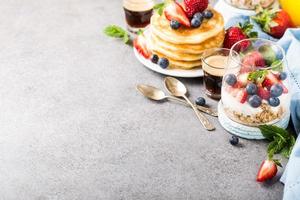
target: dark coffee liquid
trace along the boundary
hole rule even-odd
[[[210,74],[205,71],[204,72],[204,85],[206,89],[208,95],[212,97],[213,98],[217,99],[221,98],[221,92],[222,80],[222,76],[215,76]]]
[[[150,19],[152,15],[153,9],[145,11],[141,11],[135,12],[137,11],[131,11],[125,8],[124,9],[125,13],[125,17],[128,25],[135,28],[143,28],[147,26],[150,22]]]

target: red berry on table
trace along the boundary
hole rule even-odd
[[[261,9],[260,7],[259,11],[256,16],[251,17],[260,25],[264,32],[265,32],[276,38],[281,38],[285,32],[287,28],[289,28],[293,27],[290,17],[287,12],[283,10],[279,10]]]
[[[173,2],[169,4],[168,5],[164,10],[164,14],[166,18],[170,21],[172,21],[173,20],[178,22],[178,23],[187,27],[191,27],[190,22],[187,16],[186,15],[184,10],[180,4],[176,2]]]
[[[191,18],[193,17],[195,13],[199,12],[203,12],[208,6],[208,0],[184,0],[185,10],[188,17]]]
[[[259,170],[257,176],[256,180],[259,182],[263,182],[274,177],[277,173],[277,167],[276,163],[272,160],[265,160],[261,165]]]
[[[148,49],[145,36],[142,34],[140,34],[134,39],[133,44],[135,48],[141,55],[147,59],[150,58],[151,54],[150,50]]]
[[[230,27],[230,28],[226,30],[226,32],[223,45],[224,48],[229,48],[229,49],[236,43],[244,39],[257,37],[257,32],[252,32],[253,26],[254,25],[249,22],[245,22],[244,24],[239,24],[238,26]],[[237,46],[235,48],[236,51],[244,50],[247,49],[250,45],[251,44],[250,41],[246,41],[242,42]]]

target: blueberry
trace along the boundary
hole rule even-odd
[[[193,18],[191,21],[191,25],[193,28],[197,28],[200,27],[200,26],[202,22],[201,23],[200,19],[196,18]]]
[[[229,141],[231,141],[229,142],[233,145],[237,145],[239,142],[239,138],[236,136],[232,136]]]
[[[165,69],[169,66],[169,62],[168,59],[164,58],[160,58],[158,61],[158,64],[161,68]]]
[[[270,91],[270,96],[273,97],[278,97],[283,93],[283,89],[281,85],[279,84],[275,84],[271,86]]]
[[[248,85],[247,83],[246,90],[249,95],[253,95],[257,93],[258,88],[257,87],[254,83],[249,83]]]
[[[157,64],[157,63],[159,59],[159,57],[155,54],[153,54],[151,58],[151,61],[156,64]]]
[[[174,20],[171,20],[170,25],[172,29],[178,29],[181,25],[178,21]]]
[[[277,107],[280,103],[280,99],[276,97],[272,97],[268,99],[268,101],[269,105],[273,107]]]
[[[197,18],[198,19],[202,22],[203,20],[203,16],[201,12],[198,12],[194,14],[193,18]]]
[[[206,19],[211,19],[213,16],[213,12],[210,10],[205,10],[203,13],[203,17]]]
[[[227,74],[225,77],[225,81],[228,85],[233,86],[237,81],[237,79],[235,75],[233,74]]]
[[[195,102],[196,104],[200,106],[203,106],[207,103],[206,102],[205,98],[201,97],[198,97]]]
[[[261,104],[262,103],[262,99],[257,95],[255,95],[251,96],[248,100],[249,104],[254,108],[258,108]]]
[[[287,77],[287,73],[285,72],[281,72],[279,76],[279,77],[281,80],[285,80]]]

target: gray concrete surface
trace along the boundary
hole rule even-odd
[[[227,199],[234,200],[253,199],[258,200],[281,199],[283,187],[281,183],[258,184],[254,181],[258,167],[265,157],[266,142],[241,140],[242,147],[233,147],[228,142],[229,136],[213,118],[217,131],[210,133],[204,131],[191,109],[174,103],[154,103],[142,97],[135,89],[136,83],[147,83],[162,87],[162,76],[146,69],[135,59],[131,48],[124,45],[120,42],[106,37],[102,33],[103,27],[112,23],[124,26],[123,14],[120,0],[0,0],[0,141],[0,199],[37,199],[41,200],[52,199],[110,199],[114,200],[123,199]],[[202,79],[183,80],[187,85],[193,99],[203,95]],[[217,102],[209,100],[209,104],[215,107]]]

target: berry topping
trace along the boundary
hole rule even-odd
[[[200,19],[196,18],[193,18],[191,21],[191,25],[193,28],[197,28],[200,27],[201,23],[202,23]]]
[[[257,95],[255,95],[251,96],[248,100],[249,104],[254,108],[258,108],[261,104],[262,103],[262,99]]]
[[[248,79],[249,73],[242,73],[238,75],[238,82],[237,82],[239,86],[244,87],[247,85],[248,81]]]
[[[243,58],[242,65],[246,67],[250,66],[251,67],[255,66],[256,67],[265,67],[265,61],[261,53],[257,51],[253,51],[253,52],[246,54],[247,55]]]
[[[164,14],[165,16],[169,21],[174,20],[175,20],[181,24],[187,27],[190,27],[190,22],[188,18],[185,13],[184,9],[181,6],[181,5],[176,2],[175,2],[168,4],[168,5],[164,10]]]
[[[234,146],[238,144],[239,142],[239,138],[236,136],[232,136],[229,141],[231,145],[235,145]]]
[[[175,20],[171,20],[170,24],[171,28],[176,30],[176,29],[180,28],[181,24],[177,21]]]
[[[194,14],[193,18],[197,18],[198,19],[202,22],[203,20],[203,16],[201,12],[198,12]]]
[[[268,99],[268,101],[269,105],[273,107],[277,107],[280,103],[280,99],[276,97],[272,97]]]
[[[285,72],[280,72],[279,76],[280,80],[285,80],[287,77],[287,73]]]
[[[235,75],[233,74],[227,74],[225,77],[225,81],[228,85],[232,86],[236,84],[235,83],[237,82],[237,79]]]
[[[169,66],[169,62],[167,58],[160,58],[158,62],[158,64],[161,68],[165,69]]]
[[[157,63],[159,59],[159,57],[155,54],[154,53],[151,57],[151,61],[156,64],[157,64]]]
[[[242,103],[242,104],[246,102],[248,95],[245,89],[241,89],[243,90],[239,90],[236,96],[237,100],[241,103]]]
[[[234,44],[241,40],[249,38],[253,38],[257,37],[257,32],[252,32],[253,25],[249,22],[247,22],[243,24],[239,24],[238,26],[230,27],[230,28],[226,30],[223,47],[226,48],[230,49]],[[238,51],[247,49],[251,44],[250,41],[246,41],[239,43],[239,45],[235,47],[234,51],[235,50]]]
[[[203,106],[207,103],[206,102],[205,98],[201,97],[198,97],[195,102],[196,104],[200,106]]]
[[[272,85],[270,89],[270,93],[271,97],[279,97],[283,92],[283,87],[279,84],[275,84],[273,85]]]
[[[246,90],[249,95],[253,95],[257,93],[258,88],[257,87],[254,83],[249,83],[248,85],[247,83]]]
[[[151,52],[148,50],[145,36],[142,33],[138,35],[133,42],[133,44],[135,48],[141,55],[147,59],[150,58]]]
[[[211,19],[213,16],[213,12],[210,10],[205,10],[203,13],[203,17],[206,19]]]
[[[268,88],[268,89],[273,85],[279,82],[278,81],[278,80],[274,74],[270,72],[270,73],[267,74],[263,82],[263,86]]]
[[[258,87],[258,91],[257,92],[258,96],[265,100],[268,100],[270,96],[270,92],[265,88],[261,87]]]
[[[198,12],[202,12],[207,8],[208,4],[208,0],[184,0],[184,4],[186,9],[186,13],[189,18],[192,18],[194,14]]]

